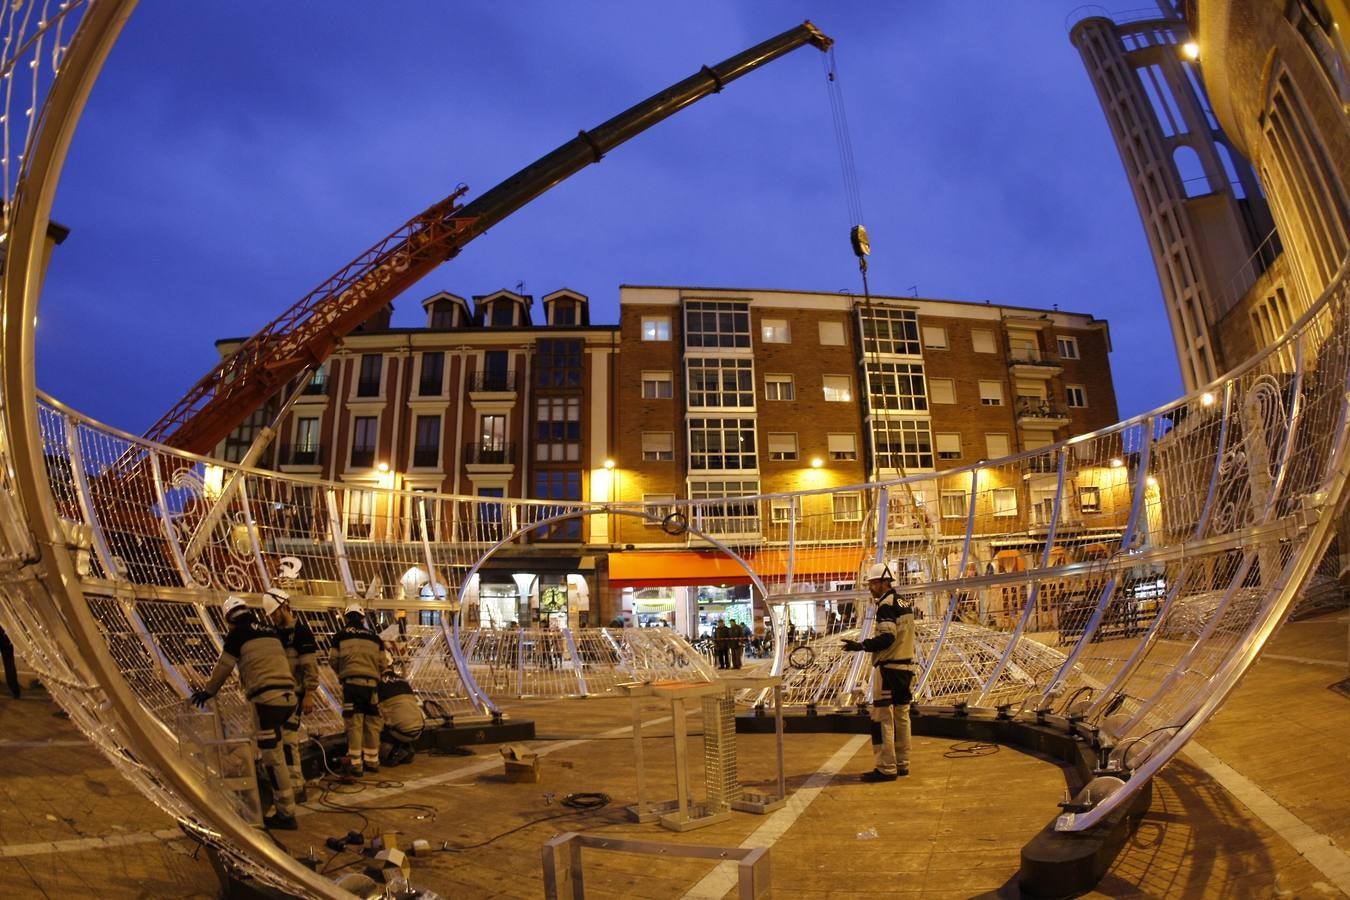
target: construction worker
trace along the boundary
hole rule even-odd
[[[312,711],[319,684],[316,639],[308,624],[294,614],[290,606],[290,594],[280,588],[272,587],[263,596],[263,610],[280,634],[296,686],[297,705],[283,727],[283,748],[297,803],[307,803],[306,781],[303,772],[299,733],[302,714]]]
[[[383,644],[379,635],[366,624],[364,609],[354,600],[345,609],[343,626],[337,630],[331,641],[331,662],[342,685],[342,704],[348,751],[342,774],[357,778],[367,771],[374,773],[379,771],[379,741],[381,726],[377,692],[383,660]]]
[[[296,830],[294,794],[282,747],[282,727],[296,707],[295,683],[278,630],[260,620],[242,597],[231,595],[223,603],[224,619],[229,628],[220,657],[206,684],[192,693],[190,702],[202,709],[216,694],[237,666],[241,688],[255,712],[256,737],[261,759],[270,779],[276,812],[264,818],[264,825],[270,829]]]
[[[869,591],[877,605],[875,633],[865,641],[845,640],[841,644],[846,651],[866,651],[870,653],[873,670],[873,696],[871,738],[874,756],[874,769],[862,775],[861,780],[869,783],[892,781],[909,774],[911,731],[909,708],[912,698],[911,686],[916,670],[914,663],[914,609],[900,602],[893,589],[893,577],[885,562],[871,565],[866,575]]]
[[[392,655],[385,653],[386,667],[382,673],[378,689],[380,713],[383,721],[380,749],[382,762],[386,765],[393,766],[411,762],[416,754],[413,745],[421,736],[426,722],[412,685],[396,671]]]

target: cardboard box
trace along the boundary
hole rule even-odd
[[[504,760],[504,773],[507,781],[515,783],[538,783],[540,779],[540,760],[538,754],[529,750],[525,745],[517,744],[510,744],[499,748]]]

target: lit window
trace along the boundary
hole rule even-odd
[[[765,375],[765,400],[795,401],[795,387],[792,375]]]
[[[1079,359],[1079,350],[1076,338],[1071,336],[1057,336],[1057,342],[1058,354],[1061,358],[1068,359]]]
[[[643,317],[641,321],[641,340],[646,341],[670,341],[670,319],[666,317]]]
[[[653,516],[655,520],[644,520],[644,524],[650,527],[659,527],[664,519],[674,511],[675,494],[643,494],[642,501],[646,512]]]
[[[790,332],[788,322],[783,319],[761,319],[761,335],[763,343],[790,343]]]
[[[1079,487],[1078,491],[1080,511],[1085,514],[1100,512],[1100,495],[1099,488],[1094,486],[1087,486],[1085,487]]]
[[[793,517],[793,508],[794,504],[792,500],[772,500],[770,503],[771,521],[777,523],[785,523],[790,521]],[[796,520],[801,521],[801,510],[799,505],[796,511]]]
[[[997,488],[992,492],[993,512],[995,516],[1015,516],[1017,512],[1017,493],[1015,488]]]
[[[823,375],[824,399],[829,402],[848,402],[852,401],[851,390],[851,382],[848,375]]]
[[[953,492],[943,491],[940,496],[940,502],[941,514],[943,518],[967,518],[969,513],[967,495],[965,491]]]
[[[837,522],[849,522],[860,521],[862,517],[861,493],[857,492],[843,492],[832,495],[832,519]]]
[[[988,406],[1001,406],[1003,403],[1003,393],[1002,384],[997,381],[991,381],[981,380],[978,382],[981,404]]]
[[[642,371],[641,393],[642,399],[671,399],[673,386],[672,374],[668,372]]]
[[[1082,386],[1066,385],[1066,398],[1067,406],[1071,408],[1084,408],[1087,406],[1085,390]]]

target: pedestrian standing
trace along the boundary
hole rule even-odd
[[[727,669],[730,665],[730,645],[731,637],[730,630],[723,620],[719,619],[714,632],[714,638],[716,665],[718,669]]]
[[[874,756],[874,769],[860,776],[863,782],[893,781],[909,774],[911,731],[909,708],[912,698],[912,682],[916,672],[914,664],[914,610],[901,604],[892,587],[893,577],[884,562],[871,566],[867,574],[869,592],[877,604],[875,633],[865,641],[846,640],[841,643],[846,651],[866,651],[870,653],[873,670],[873,694],[871,738]]]
[[[296,830],[294,794],[282,747],[282,727],[297,705],[294,683],[284,647],[277,629],[261,621],[242,597],[230,596],[223,603],[224,620],[229,627],[219,659],[205,685],[193,692],[189,700],[200,709],[218,693],[225,681],[237,667],[241,688],[254,710],[258,752],[271,783],[276,813],[263,817],[266,828]]]
[[[345,608],[343,625],[332,637],[332,664],[342,686],[342,712],[347,740],[347,757],[341,772],[344,776],[359,777],[366,771],[376,774],[379,770],[379,738],[382,726],[379,712],[377,691],[382,667],[383,643],[378,634],[366,624],[365,610],[354,600]]]
[[[319,674],[317,658],[317,641],[308,624],[294,613],[290,605],[290,593],[272,586],[263,597],[264,612],[279,631],[296,686],[297,703],[291,715],[283,726],[282,737],[287,766],[298,804],[307,802],[306,780],[303,771],[299,732],[302,716],[312,711],[319,686]]]
[[[730,642],[731,664],[733,669],[741,669],[742,663],[746,631],[743,625],[734,621],[730,628]]]

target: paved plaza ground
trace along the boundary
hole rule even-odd
[[[413,861],[413,882],[449,897],[541,897],[540,847],[551,836],[569,830],[692,844],[769,847],[775,897],[1015,897],[1020,848],[1050,820],[1064,791],[1065,775],[1055,763],[1025,753],[934,738],[916,738],[910,778],[876,786],[855,780],[872,762],[864,735],[788,734],[786,768],[792,800],[783,811],[764,816],[737,812],[724,822],[684,834],[627,822],[621,809],[635,799],[630,702],[616,697],[503,705],[511,716],[535,720],[543,771],[539,784],[507,783],[496,746],[474,747],[470,756],[428,756],[357,785],[312,792],[298,832],[280,835],[295,856],[314,851],[322,870],[336,873],[359,857],[325,848],[324,838],[356,828],[369,835],[396,828],[405,844],[423,837],[438,851]],[[1227,705],[1202,731],[1185,759],[1172,762],[1155,782],[1154,805],[1091,897],[1329,898],[1350,895],[1350,698],[1329,688],[1346,676],[1347,615],[1343,612],[1286,625]],[[163,814],[132,790],[38,690],[20,700],[0,699],[4,776],[0,780],[0,897],[201,898],[218,896],[218,883],[205,855]],[[726,864],[587,851],[585,869],[589,897],[735,897],[734,875]],[[644,734],[653,796],[674,797],[669,709],[654,701],[646,706]],[[769,788],[775,777],[773,736],[741,735],[738,742],[741,780]],[[567,794],[602,791],[612,802],[596,812],[575,812],[558,803]],[[699,718],[689,718],[693,766],[701,759]]]

